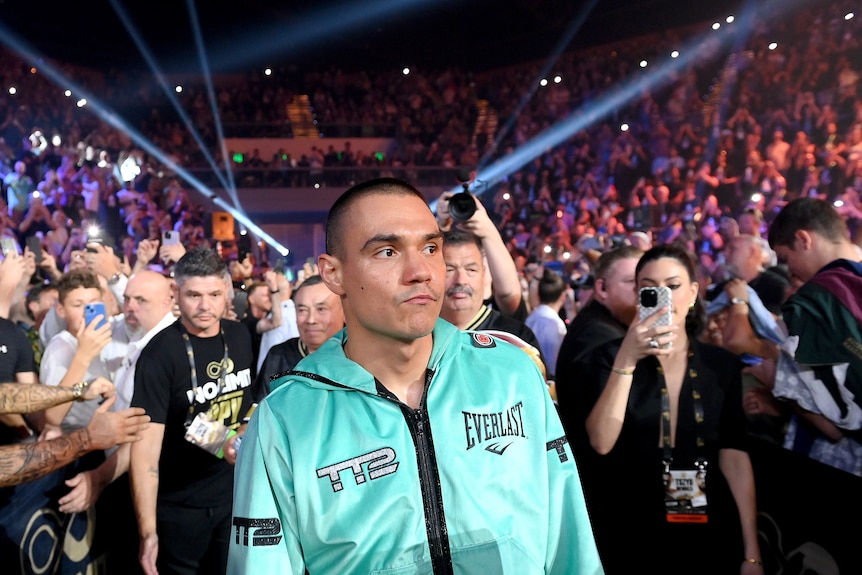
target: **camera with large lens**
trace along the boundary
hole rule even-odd
[[[476,204],[472,195],[469,192],[465,191],[452,195],[449,200],[449,212],[450,216],[455,222],[460,223],[466,222],[473,216],[476,211]]]

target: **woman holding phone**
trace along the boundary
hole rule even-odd
[[[683,249],[667,244],[647,250],[636,267],[636,280],[642,308],[624,338],[602,349],[594,360],[600,367],[598,381],[587,381],[591,406],[585,406],[585,429],[592,451],[588,460],[595,465],[583,466],[584,483],[590,486],[586,496],[607,574],[645,572],[652,568],[665,573],[763,574],[757,535],[754,479],[748,452],[741,398],[741,363],[727,351],[696,341],[703,324],[693,258]]]

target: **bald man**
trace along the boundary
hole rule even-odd
[[[152,338],[156,334],[176,320],[172,312],[172,298],[170,281],[157,272],[146,270],[137,273],[130,278],[124,292],[123,303],[124,320],[130,340],[129,352],[115,378],[118,394],[118,404],[127,406],[132,399],[135,365],[141,351]]]
[[[171,311],[172,301],[169,280],[156,272],[147,270],[139,272],[129,280],[124,291],[123,311],[126,328],[130,338],[128,352],[114,378],[117,392],[117,400],[112,409],[114,411],[128,409],[132,397],[136,363],[141,351],[154,335],[176,320]],[[130,446],[126,444],[115,450],[97,469],[82,472],[68,481],[71,491],[60,500],[60,511],[70,513],[84,511],[94,504],[105,487],[128,471]]]

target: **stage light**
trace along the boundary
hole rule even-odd
[[[52,138],[51,142],[53,146],[58,147],[61,145],[62,141],[61,136],[57,134],[55,134]]]
[[[845,21],[848,21],[854,18],[855,14],[852,12],[848,12],[844,17]]]
[[[629,124],[625,123],[623,123],[620,125],[620,129],[622,132],[626,132],[629,131],[630,128]]]
[[[75,92],[91,98],[92,104],[89,108],[103,121],[124,133],[144,151],[189,183],[196,190],[215,205],[230,213],[238,221],[243,224],[256,236],[266,241],[283,255],[289,254],[290,250],[284,246],[249,218],[245,213],[216,194],[193,174],[176,163],[175,159],[154,144],[115,112],[100,102],[98,98],[90,95],[87,90],[73,82],[56,68],[47,63],[46,59],[36,52],[25,42],[0,21],[0,39],[4,46],[11,47],[24,61],[45,62],[42,72],[57,86],[67,85]],[[79,105],[87,104],[86,98],[80,98]],[[90,150],[86,150],[87,159],[91,159]]]
[[[409,67],[404,67],[402,70],[402,74],[406,76],[409,75],[410,71]]]
[[[245,229],[241,229],[240,231],[240,235],[243,236],[247,235],[248,233],[249,232]]]
[[[76,102],[77,107],[82,108],[87,105],[87,101],[86,98],[81,98]]]
[[[778,46],[779,45],[775,42],[773,42],[768,45],[768,49],[771,51],[775,50]]]
[[[71,97],[72,93],[72,91],[67,89],[67,90],[64,91],[64,95],[67,97]]]
[[[540,86],[544,87],[548,85],[548,80],[545,78],[544,78],[539,81]]]
[[[714,22],[716,23],[713,23],[712,28],[714,30],[719,30],[721,26],[722,25],[718,22]]]
[[[552,247],[549,245],[545,245],[543,249],[544,253],[546,254],[550,254],[552,251]]]
[[[315,183],[313,187],[316,189],[319,189],[320,188],[320,184],[319,183]]]
[[[670,56],[674,59],[678,58],[680,54],[679,51],[675,50],[671,52]]]
[[[498,129],[493,143],[485,151],[477,164],[477,170],[482,170],[514,127],[519,116],[541,86],[537,86],[537,80],[544,77],[551,71],[562,54],[571,43],[577,33],[583,25],[599,0],[590,0],[582,5],[581,9],[570,22],[565,32],[549,55],[543,67],[538,71],[529,85],[530,89],[523,95],[518,105],[507,120],[502,129]]]
[[[8,89],[9,94],[11,95],[15,95],[17,92],[17,91],[16,87],[12,86]]]
[[[843,200],[838,199],[840,200],[835,200],[833,203],[833,205],[837,208],[843,207],[844,203]]]
[[[31,67],[30,69],[30,73],[32,74],[36,74],[37,73],[37,69],[35,67]]]
[[[751,201],[756,203],[761,201],[763,198],[762,194],[758,193],[754,193],[751,197]]]
[[[554,83],[558,84],[561,83],[562,79],[561,76],[558,75],[554,77]]]
[[[641,68],[645,68],[649,65],[648,64],[647,60],[642,60],[638,63]]]
[[[110,0],[110,3],[143,57],[152,71],[154,76],[171,103],[190,134],[197,143],[204,157],[209,164],[220,183],[232,197],[236,205],[238,201],[234,196],[234,190],[228,184],[211,155],[208,147],[203,141],[196,129],[194,124],[176,98],[173,93],[181,93],[183,89],[181,85],[169,86],[167,79],[161,71],[153,55],[128,13],[119,0]]]
[[[229,156],[224,136],[220,114],[214,90],[207,57],[194,0],[187,0],[186,5],[193,31],[196,48],[204,78],[211,110],[214,120],[217,138],[224,163],[224,169],[227,176],[227,182],[223,179],[221,172],[215,164],[213,159],[206,150],[206,146],[201,145],[201,149],[205,151],[205,157],[213,168],[214,172],[239,211],[242,211],[237,193],[231,164],[228,160]],[[192,131],[193,135],[197,137],[197,131]]]
[[[726,23],[730,24],[734,22],[735,19],[733,15],[729,15],[726,19]]]
[[[264,71],[264,75],[269,76],[273,75],[272,74],[272,69],[270,68],[265,68]]]
[[[507,192],[506,191],[503,195],[503,199],[506,201],[508,201],[511,197],[511,195]]]
[[[571,253],[567,251],[563,253],[562,256],[564,260],[569,260],[571,257]]]

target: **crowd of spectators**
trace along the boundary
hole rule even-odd
[[[308,94],[322,132],[338,133],[339,126],[364,125],[371,136],[391,128],[392,147],[372,155],[351,149],[349,140],[331,144],[324,138],[297,159],[282,153],[263,159],[256,150],[235,151],[234,170],[273,170],[285,177],[241,180],[252,185],[304,186],[326,176],[338,184],[389,173],[421,184],[423,169],[485,166],[503,158],[561,120],[582,113],[621,83],[648,77],[652,70],[638,61],[656,62],[685,43],[698,57],[653,89],[643,90],[608,117],[581,130],[488,187],[474,184],[519,264],[556,260],[578,269],[584,252],[622,242],[633,232],[642,231],[656,241],[686,240],[708,273],[720,273],[721,248],[737,217],[747,211],[762,213],[761,232],[784,203],[796,196],[819,196],[834,202],[857,234],[862,206],[862,100],[859,96],[859,18],[846,18],[851,4],[836,2],[823,6],[758,15],[742,49],[717,43],[700,27],[562,54],[552,68],[562,81],[537,87],[542,61],[477,73],[451,68],[413,73],[327,70],[306,72],[277,70],[270,76],[257,74],[215,86],[220,116],[225,125],[270,126],[286,121],[286,107],[295,94]],[[127,134],[106,124],[76,99],[52,97],[59,87],[9,53],[0,62],[0,78],[17,92],[0,95],[0,152],[7,212],[0,235],[18,239],[20,252],[28,236],[39,235],[43,251],[64,271],[83,244],[89,224],[98,224],[134,262],[135,247],[141,239],[157,240],[162,230],[177,229],[188,246],[211,240],[207,206],[196,205],[176,175],[139,149]],[[196,171],[205,168],[204,156],[153,83],[138,86],[122,73],[113,78],[88,70],[69,69],[64,72],[120,108],[133,110],[129,121],[179,165]],[[213,153],[218,148],[204,86],[188,86],[180,97],[192,123]],[[479,102],[497,115],[493,127],[479,117]],[[336,169],[367,167],[368,171],[345,174]],[[532,99],[524,99],[524,86],[536,86]]]
[[[857,244],[862,230],[862,99],[860,91],[862,21],[857,17],[846,18],[851,2],[835,2],[778,14],[760,14],[742,49],[732,49],[705,38],[710,32],[677,31],[563,54],[553,67],[563,80],[540,88],[524,105],[524,87],[536,85],[543,61],[477,73],[451,67],[436,71],[347,72],[336,69],[269,77],[255,76],[215,86],[221,118],[226,126],[239,126],[252,135],[274,135],[286,122],[286,108],[294,95],[307,93],[324,136],[338,136],[339,146],[322,138],[301,158],[279,153],[268,159],[246,149],[232,159],[234,170],[276,171],[279,178],[242,180],[252,185],[307,186],[324,177],[341,186],[364,176],[391,174],[422,183],[424,169],[483,167],[502,159],[563,119],[582,113],[624,83],[652,73],[639,60],[656,61],[685,43],[700,50],[698,57],[653,89],[640,92],[625,105],[545,151],[492,185],[474,184],[527,285],[537,263],[560,270],[573,286],[588,293],[596,254],[622,244],[641,246],[678,241],[698,257],[702,286],[728,279],[725,246],[740,233],[761,238],[780,209],[797,196],[828,199],[846,219]],[[31,330],[41,319],[36,302],[43,286],[86,264],[88,240],[114,246],[128,275],[137,264],[141,245],[152,259],[165,231],[176,232],[184,248],[210,244],[231,260],[237,289],[263,280],[269,268],[265,252],[251,269],[237,261],[237,243],[215,241],[208,204],[194,201],[185,181],[137,147],[128,134],[108,125],[73,96],[66,97],[38,71],[7,52],[0,59],[1,84],[17,88],[0,96],[0,168],[4,193],[0,199],[0,232],[5,248],[25,255],[26,267],[15,271],[16,257],[0,261],[0,298],[7,317]],[[204,155],[153,85],[124,94],[122,88],[129,78],[69,69],[69,74],[90,90],[133,111],[132,124],[179,165],[194,170],[205,169]],[[186,88],[180,100],[215,158],[216,134],[203,86]],[[382,134],[392,137],[392,146],[375,155],[353,150],[345,139]],[[151,262],[150,269],[169,272],[168,260]],[[774,254],[764,249],[763,267],[775,265]],[[494,123],[478,111],[494,111]]]
[[[354,150],[341,138],[330,144],[324,139],[296,159],[282,152],[265,159],[255,150],[238,150],[232,167],[240,173],[266,169],[279,177],[240,180],[247,185],[307,186],[330,169],[362,167],[421,181],[423,169],[484,165],[500,159],[563,119],[587,110],[620,83],[649,76],[652,67],[639,68],[639,61],[657,62],[684,43],[699,51],[695,62],[652,90],[645,90],[605,119],[581,130],[486,190],[479,187],[505,236],[529,259],[544,259],[547,245],[559,259],[585,237],[609,239],[639,229],[653,230],[663,241],[685,233],[702,249],[712,243],[722,215],[734,217],[750,206],[762,211],[766,221],[793,195],[820,195],[839,202],[850,219],[858,219],[862,169],[858,167],[862,115],[857,70],[859,18],[844,19],[848,4],[832,3],[828,6],[760,16],[733,65],[729,65],[730,48],[711,41],[703,30],[678,32],[563,54],[552,68],[563,81],[537,87],[541,61],[476,74],[455,68],[411,73],[327,70],[302,73],[276,70],[271,76],[257,74],[216,87],[221,119],[226,125],[269,126],[286,121],[286,106],[295,94],[307,93],[323,134],[337,135],[343,126],[367,126],[369,136],[388,130],[394,145],[376,155]],[[9,171],[21,157],[35,186],[75,190],[61,204],[74,223],[80,221],[84,172],[100,182],[100,197],[88,200],[101,219],[117,219],[111,212],[137,198],[128,188],[157,200],[160,167],[134,147],[127,136],[77,107],[75,98],[48,98],[47,79],[9,58],[2,72],[5,84],[17,86],[19,94],[28,94],[26,105],[16,107],[16,96],[0,96],[0,127]],[[134,92],[140,128],[151,141],[189,170],[209,169],[200,150],[153,85]],[[180,100],[214,158],[220,158],[203,86],[187,86]],[[128,102],[119,92],[123,76],[116,79],[86,78],[111,101]],[[128,186],[111,169],[131,154],[142,173]],[[488,129],[478,115],[480,101],[496,114],[496,126]],[[141,220],[159,219],[158,208],[171,211],[174,223],[183,208],[158,204]],[[363,177],[330,171],[331,183],[344,184]],[[523,86],[537,86],[534,96],[522,106]],[[525,232],[533,236],[531,252],[526,254]],[[71,162],[61,165],[61,157],[71,154]],[[57,147],[50,140],[55,134],[61,138]]]

